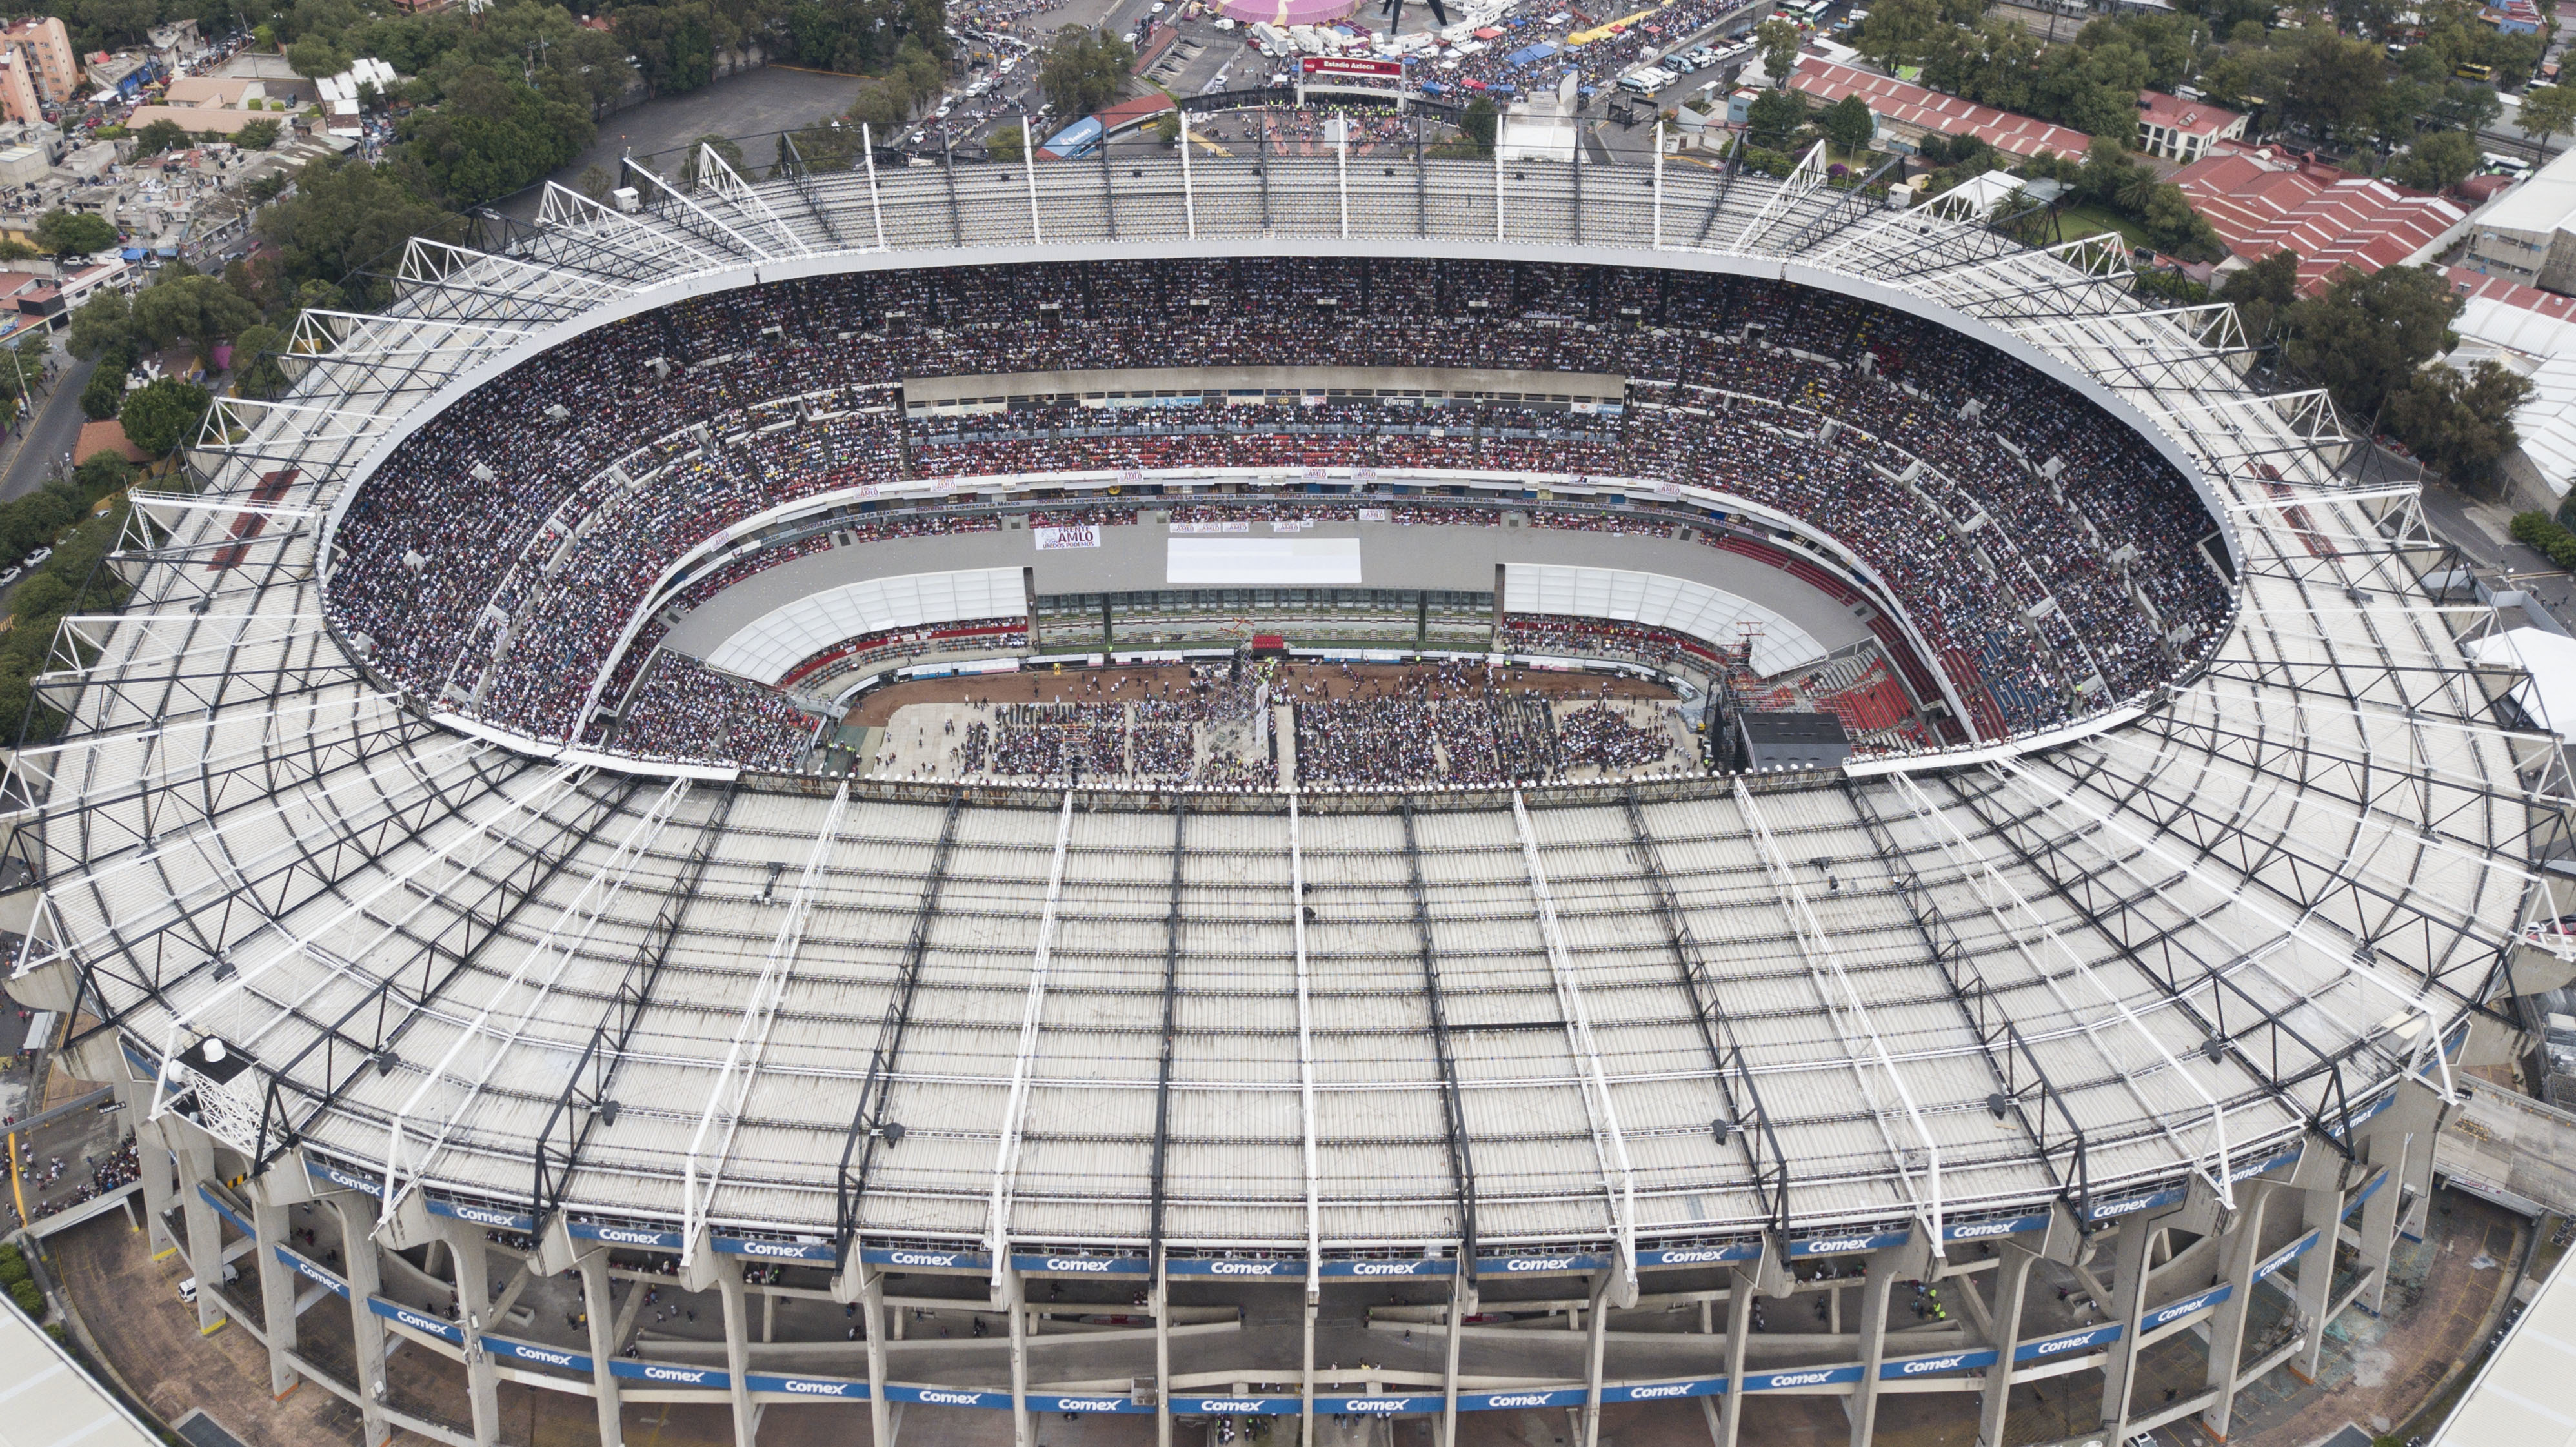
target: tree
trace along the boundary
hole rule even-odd
[[[1499,113],[1489,97],[1480,93],[1471,100],[1461,116],[1459,129],[1478,155],[1489,155],[1493,152],[1498,132]]]
[[[648,88],[657,95],[683,94],[703,87],[713,79],[717,39],[717,21],[709,6],[702,3],[620,6],[611,19],[615,36],[639,62]]]
[[[261,210],[254,225],[262,237],[279,247],[282,275],[289,283],[336,283],[363,267],[392,267],[402,246],[415,236],[454,241],[462,232],[461,219],[411,195],[389,170],[324,158],[307,164],[297,175],[297,195]]]
[[[98,360],[114,350],[125,350],[129,355],[139,350],[139,333],[132,317],[132,303],[125,294],[101,288],[72,313],[65,347],[74,356],[83,360]]]
[[[2463,304],[2437,269],[2417,266],[2394,266],[2364,274],[2346,267],[2322,295],[2301,300],[2288,309],[2284,358],[2295,368],[2326,387],[2345,416],[2376,420],[2387,400],[2417,367],[2454,344],[2449,325]]]
[[[1765,72],[1771,77],[1775,86],[1785,85],[1787,78],[1794,71],[1803,38],[1795,25],[1783,20],[1766,19],[1755,28],[1755,42],[1761,55]]]
[[[35,229],[36,242],[57,257],[92,254],[114,249],[121,238],[115,228],[101,217],[88,213],[54,210],[40,216]]]
[[[2518,127],[2534,140],[2536,147],[2545,152],[2548,139],[2554,135],[2576,131],[2576,87],[2560,85],[2531,86],[2523,95],[2517,116]]]
[[[1181,137],[1181,113],[1176,109],[1159,115],[1152,124],[1152,131],[1158,141],[1167,147],[1178,145]]]
[[[1747,111],[1747,139],[1752,145],[1771,150],[1781,150],[1790,145],[1808,117],[1806,104],[1798,93],[1784,89],[1772,89],[1757,95]]]
[[[2346,39],[2319,25],[2301,30],[2284,84],[2281,108],[2286,118],[2327,136],[2340,136],[2357,129],[2373,110],[2388,81],[2382,52],[2365,42]]]
[[[2467,492],[2492,494],[2496,466],[2519,442],[2511,416],[2533,390],[2531,382],[2491,360],[2481,360],[2466,377],[2453,366],[2432,366],[2413,373],[2391,397],[2386,411],[2390,429],[2424,462]]]
[[[309,78],[325,78],[338,76],[351,68],[352,60],[349,54],[327,40],[316,37],[295,42],[287,51],[286,56],[289,66],[299,75]]]
[[[277,328],[259,323],[242,329],[234,340],[233,363],[237,388],[243,395],[262,399],[274,397],[286,389],[287,380],[274,355],[285,350],[286,336]]]
[[[1057,115],[1069,120],[1093,114],[1114,100],[1126,82],[1134,58],[1132,48],[1118,35],[1069,25],[1057,31],[1044,52],[1039,71],[1039,86]]]
[[[597,132],[585,105],[544,95],[515,76],[505,76],[486,65],[466,67],[445,85],[441,102],[432,110],[415,112],[403,122],[403,157],[417,165],[437,193],[458,209],[467,209],[518,191],[573,160]]]
[[[987,157],[994,161],[1018,163],[1024,159],[1023,133],[1017,117],[1006,117],[984,138]]]
[[[122,366],[112,367],[102,364],[93,373],[78,399],[85,415],[90,421],[103,421],[117,417],[126,393],[125,385],[126,369]]]
[[[2471,137],[2459,131],[2435,131],[2418,138],[2390,167],[2388,175],[2402,185],[2437,194],[2457,185],[2479,166],[2482,154]]]
[[[133,328],[147,344],[157,349],[183,339],[192,343],[200,359],[209,362],[217,344],[260,322],[260,310],[216,277],[198,275],[163,281],[141,292],[132,303]]]
[[[1876,134],[1876,118],[1864,100],[1855,92],[1825,108],[1819,118],[1819,125],[1836,149],[1848,155],[1861,151]]]
[[[605,203],[616,186],[616,179],[608,170],[594,162],[586,167],[575,180],[572,188],[593,200]]]
[[[2217,292],[2217,299],[2235,305],[2241,327],[2248,342],[2258,346],[2268,341],[2284,312],[2298,299],[2299,269],[2300,258],[2296,252],[2285,248],[2227,277]]]
[[[165,376],[127,395],[117,416],[130,442],[150,456],[160,457],[193,440],[212,398],[204,388]]]
[[[280,124],[272,120],[259,120],[246,123],[236,132],[233,138],[236,144],[244,150],[265,150],[275,144],[281,132]]]
[[[190,143],[189,133],[174,121],[163,119],[153,121],[134,134],[134,148],[131,158],[138,162],[151,156],[188,147]]]

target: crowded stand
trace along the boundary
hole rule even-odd
[[[2227,612],[2226,586],[2196,545],[2216,529],[2183,477],[2129,429],[2040,372],[1934,323],[1822,290],[1754,278],[1568,265],[1424,259],[1246,258],[925,269],[797,279],[696,297],[582,334],[464,396],[409,437],[363,485],[337,530],[330,610],[371,667],[431,705],[537,741],[583,740],[641,757],[784,767],[783,719],[746,704],[738,684],[677,661],[644,677],[667,622],[765,569],[836,545],[1005,526],[995,507],[888,514],[872,494],[900,482],[1170,468],[1369,468],[1361,497],[1161,499],[1153,482],[1113,499],[1022,503],[1023,525],[1123,525],[1157,505],[1177,523],[1285,517],[1491,526],[1496,508],[1429,496],[1406,469],[1503,471],[1710,489],[1800,518],[1834,538],[1918,631],[1985,737],[2052,726],[2153,690],[2197,657]],[[1626,376],[1625,404],[1580,410],[1530,396],[1269,398],[1110,408],[1060,399],[993,410],[905,412],[905,378],[1198,366],[1431,367]],[[1534,527],[1730,539],[1709,510],[1662,500],[1605,508],[1509,502]],[[1357,756],[1364,727],[1317,713],[1318,760]],[[1012,736],[1007,745],[1056,772],[1096,751]],[[776,515],[778,544],[710,551],[712,538]],[[1532,647],[1583,641],[1560,620],[1513,620]],[[1672,642],[1619,637],[1621,656],[1644,657]],[[1555,743],[1494,767],[1544,766]],[[1169,763],[1169,738],[1142,746],[1149,760]]]

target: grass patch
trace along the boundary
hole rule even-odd
[[[2059,213],[2059,227],[2064,238],[2070,241],[2106,232],[2118,233],[2133,248],[2155,249],[2143,229],[2133,222],[2097,205],[2081,204],[2066,207]]]

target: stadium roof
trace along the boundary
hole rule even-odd
[[[2247,391],[2231,316],[2141,302],[2108,242],[2024,251],[1941,199],[1891,213],[1805,169],[1785,181],[1669,167],[1657,188],[1464,162],[1346,177],[1330,158],[1149,158],[1132,165],[797,173],[752,186],[711,155],[689,193],[631,171],[651,203],[628,215],[558,187],[502,253],[415,239],[384,315],[305,314],[289,400],[220,399],[196,455],[211,475],[200,494],[139,493],[119,561],[135,594],[37,685],[74,712],[65,738],[12,761],[44,887],[25,971],[76,975],[105,1023],[72,1047],[82,1060],[176,1071],[206,1127],[266,1165],[291,1148],[405,1203],[423,1192],[714,1232],[1323,1254],[1498,1243],[1659,1242],[2065,1208],[2106,1211],[2199,1181],[2219,1196],[2326,1123],[2346,1132],[2405,1077],[2447,1084],[2444,1043],[2489,994],[2529,909],[2535,797],[2520,769],[2558,769],[2559,749],[2497,722],[2454,623],[2415,582],[2440,556],[2406,488],[2350,488],[2315,447],[2339,436],[2319,398]],[[1687,268],[1799,280],[1941,319],[2077,388],[2201,474],[2241,587],[2224,643],[2162,697],[2042,736],[1873,761],[1822,781],[1712,779],[1605,789],[1171,798],[1114,791],[971,791],[866,780],[672,777],[450,727],[386,690],[321,620],[326,528],[379,455],[448,398],[574,330],[769,277],[910,265],[1010,265],[1100,254],[1128,257],[1442,255]],[[179,1057],[209,1034],[249,1068],[213,1081]]]
[[[0,1304],[0,1399],[0,1447],[147,1447],[159,1447],[160,1439],[93,1378],[56,1342],[12,1305]]]

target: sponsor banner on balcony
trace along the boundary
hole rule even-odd
[[[303,1256],[284,1247],[273,1247],[275,1258],[291,1270],[317,1283],[345,1301],[350,1295],[350,1288],[341,1277]]]
[[[1606,1403],[1661,1400],[1692,1397],[1723,1395],[1727,1389],[1727,1379],[1722,1376],[1669,1382],[1636,1384],[1603,1387],[1602,1400]]]
[[[1166,1272],[1173,1276],[1200,1276],[1244,1278],[1304,1279],[1306,1262],[1299,1259],[1200,1258],[1166,1257]]]
[[[1748,1393],[1848,1384],[1861,1380],[1862,1368],[1857,1364],[1840,1366],[1802,1368],[1746,1373],[1742,1390]]]
[[[594,1372],[593,1359],[587,1354],[485,1334],[480,1340],[483,1347],[497,1358],[530,1363],[585,1374]]]
[[[2013,1360],[2017,1363],[2060,1359],[2117,1340],[2125,1328],[2119,1323],[2109,1323],[2084,1330],[2043,1338],[2018,1344],[2014,1349]]]
[[[2085,1220],[2100,1221],[2147,1210],[2159,1209],[2180,1203],[2187,1193],[2180,1186],[2168,1189],[2121,1194],[2096,1201],[2085,1211]]]
[[[887,1399],[892,1402],[905,1402],[941,1406],[992,1409],[1009,1409],[1014,1405],[1010,1391],[978,1391],[969,1389],[909,1386],[889,1384],[886,1389]]]
[[[575,1221],[568,1224],[568,1233],[576,1239],[593,1240],[609,1245],[642,1249],[679,1251],[683,1244],[678,1233],[645,1228],[592,1222]]]
[[[1636,1253],[1636,1264],[1641,1269],[1682,1267],[1759,1259],[1761,1251],[1760,1242],[1738,1242],[1719,1245],[1642,1248]]]
[[[2253,1269],[2251,1280],[2258,1283],[2283,1269],[2315,1246],[2320,1238],[2318,1230],[2312,1229],[2266,1258]]]
[[[1297,1397],[1247,1396],[1222,1397],[1175,1397],[1171,1399],[1172,1412],[1179,1415],[1296,1415],[1302,1411],[1301,1399]]]
[[[1943,1241],[1977,1241],[2045,1231],[2049,1218],[2045,1212],[2001,1219],[1944,1224],[1941,1234]]]
[[[1882,1362],[1879,1371],[1881,1380],[1906,1380],[1981,1369],[1995,1365],[1999,1354],[1990,1348],[1933,1355],[1913,1357]]]
[[[304,1158],[308,1174],[332,1188],[349,1190],[380,1198],[382,1194],[381,1185],[376,1179],[308,1155]]]
[[[713,1245],[718,1253],[766,1260],[791,1260],[832,1264],[837,1260],[837,1250],[831,1243],[816,1241],[787,1241],[759,1238],[715,1237]]]
[[[200,1182],[198,1189],[201,1198],[221,1217],[246,1236],[257,1235],[252,1224],[215,1193],[210,1186]]]
[[[2232,1295],[2232,1285],[2222,1284],[2149,1311],[2141,1318],[2141,1332],[2147,1332],[2221,1304]]]
[[[1573,1406],[1582,1405],[1587,1397],[1585,1389],[1579,1388],[1461,1393],[1458,1399],[1461,1410],[1505,1410]]]
[[[869,1394],[868,1383],[861,1381],[756,1373],[746,1373],[747,1388],[754,1393],[770,1393],[801,1397],[867,1401]]]
[[[619,1358],[611,1360],[610,1371],[613,1378],[662,1386],[731,1390],[731,1376],[726,1370]]]
[[[1454,1261],[1444,1258],[1406,1258],[1390,1260],[1366,1259],[1327,1261],[1320,1263],[1320,1275],[1327,1277],[1415,1277],[1448,1276],[1455,1273]]]
[[[1565,1253],[1477,1257],[1475,1271],[1478,1276],[1504,1276],[1539,1273],[1579,1272],[1603,1269],[1611,1264],[1612,1256],[1602,1253]]]
[[[461,1329],[454,1324],[424,1312],[373,1296],[368,1299],[369,1311],[399,1327],[460,1346],[463,1340]]]
[[[446,1201],[432,1198],[426,1204],[430,1214],[496,1229],[531,1235],[535,1228],[534,1216],[476,1204]]]
[[[862,1247],[860,1256],[868,1264],[914,1270],[951,1270],[990,1271],[992,1258],[985,1253],[965,1250],[909,1247]]]
[[[1137,1256],[1046,1255],[1014,1253],[1011,1258],[1013,1268],[1023,1273],[1080,1276],[1149,1276],[1151,1272],[1150,1258]]]
[[[1911,1230],[1812,1237],[1789,1242],[1785,1253],[1792,1258],[1798,1258],[1867,1252],[1905,1245],[1911,1238]]]

